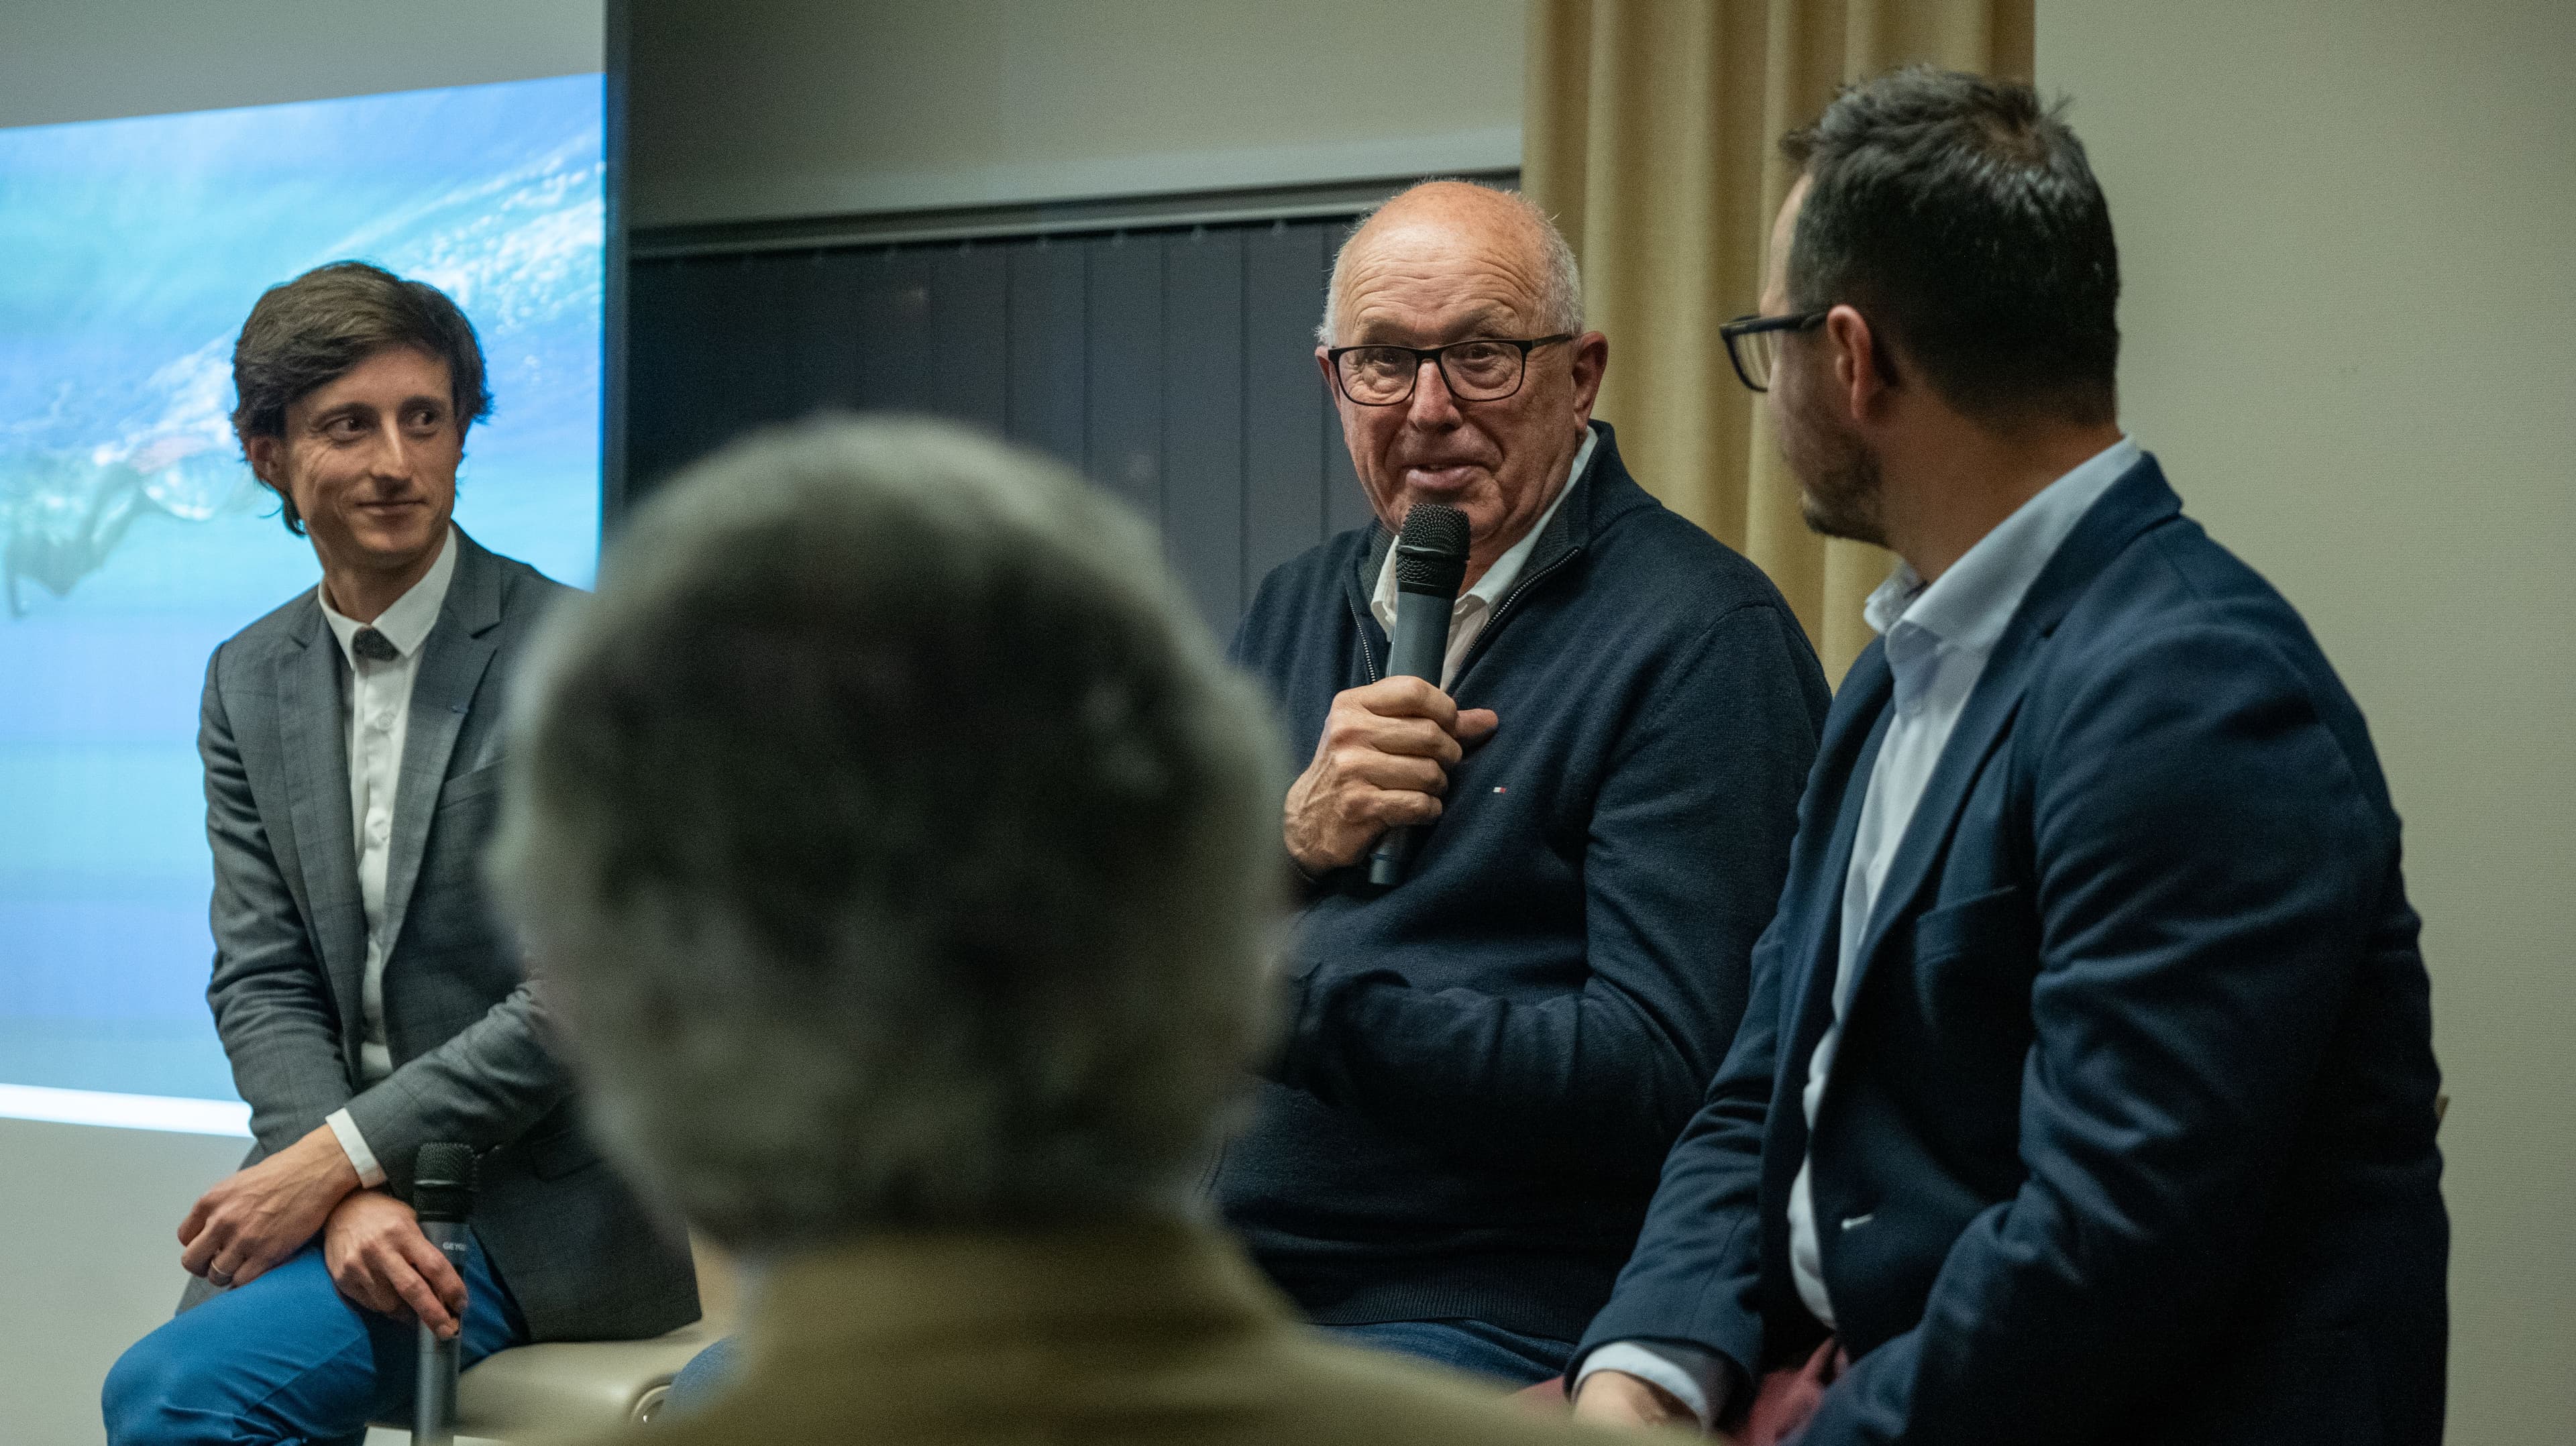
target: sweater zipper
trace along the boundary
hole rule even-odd
[[[1368,674],[1368,682],[1373,683],[1382,680],[1377,661],[1367,642],[1367,620],[1356,605],[1349,603],[1346,594],[1346,604],[1352,615],[1358,640]]]
[[[1468,653],[1461,661],[1458,671],[1461,677],[1485,649],[1510,609],[1525,591],[1563,566],[1584,550],[1574,546],[1535,572],[1525,574],[1503,598],[1478,634]],[[1367,642],[1366,618],[1346,598],[1346,606],[1351,613],[1371,684],[1382,679],[1376,659]]]
[[[1503,598],[1478,634],[1467,655],[1461,658],[1457,677],[1461,678],[1486,649],[1511,608],[1525,592],[1584,551],[1580,546],[1569,549],[1534,573],[1526,573]]]

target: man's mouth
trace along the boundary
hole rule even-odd
[[[1452,492],[1464,489],[1487,470],[1473,463],[1427,463],[1408,465],[1401,469],[1402,479],[1408,487],[1429,492]]]

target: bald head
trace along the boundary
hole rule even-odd
[[[1545,213],[1519,193],[1463,181],[1429,181],[1403,191],[1360,219],[1336,256],[1317,342],[1328,347],[1349,340],[1360,319],[1345,312],[1355,284],[1365,293],[1415,275],[1468,273],[1481,298],[1536,334],[1582,331],[1583,321],[1580,275],[1572,250]]]
[[[1515,193],[1459,182],[1429,182],[1396,195],[1357,226],[1337,256],[1315,357],[1324,383],[1334,398],[1356,474],[1382,526],[1394,532],[1415,502],[1433,501],[1462,510],[1470,523],[1469,586],[1533,525],[1565,484],[1584,438],[1607,358],[1607,339],[1583,330],[1578,271],[1570,249],[1543,213]],[[1470,341],[1493,343],[1483,353],[1510,357],[1509,385],[1474,383],[1461,392],[1447,352]],[[1356,399],[1344,382],[1346,364],[1400,380],[1409,351],[1415,383],[1402,397],[1384,384],[1362,390],[1376,400]]]

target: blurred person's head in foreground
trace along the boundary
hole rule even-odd
[[[1180,1211],[1265,1028],[1261,944],[1275,913],[1278,743],[1254,689],[1226,669],[1143,528],[1124,508],[1039,456],[930,422],[826,420],[754,437],[687,470],[642,509],[607,556],[598,593],[555,616],[523,680],[509,803],[489,872],[571,1032],[609,1148],[719,1241],[770,1254],[892,1230],[1012,1230]]]

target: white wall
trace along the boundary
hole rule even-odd
[[[2037,73],[2044,88],[2065,91],[2111,202],[2125,267],[2123,412],[2136,437],[2161,456],[2190,510],[2298,604],[2366,710],[2407,829],[2408,871],[2435,988],[2437,1046],[2453,1102],[2442,1136],[2453,1222],[2451,1440],[2468,1446],[2576,1440],[2576,1108],[2576,760],[2576,250],[2576,8],[2561,0],[2293,4],[2275,0],[2039,0]]]
[[[431,6],[365,0],[0,0],[0,128],[522,79],[600,70],[604,29],[602,0],[442,0]],[[0,1442],[41,1446],[99,1440],[98,1387],[124,1346],[170,1315],[181,1284],[175,1228],[193,1199],[240,1160],[247,1140],[0,1120]]]
[[[435,4],[389,4],[374,0],[0,0],[0,128],[277,103],[598,71],[602,68],[603,0],[440,0]]]
[[[1358,179],[1518,166],[1524,16],[1521,0],[883,0],[858,6],[841,0],[653,0],[635,5],[629,93],[629,217],[640,226],[871,212]]]
[[[0,1120],[0,1441],[37,1446],[100,1440],[98,1393],[108,1368],[127,1345],[169,1317],[187,1280],[178,1265],[177,1225],[199,1193],[238,1164],[248,1146],[247,1139]]]

